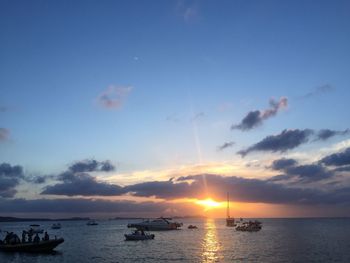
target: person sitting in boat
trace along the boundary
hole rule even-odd
[[[49,236],[47,232],[45,230],[44,238],[43,239],[44,241],[48,241],[49,240]]]
[[[28,242],[31,243],[33,241],[32,238],[33,235],[32,232],[28,232]]]
[[[26,241],[26,232],[24,229],[22,232],[22,243],[25,243]]]
[[[40,238],[38,234],[38,232],[35,236],[33,241],[35,242],[33,243],[39,243],[40,242]]]

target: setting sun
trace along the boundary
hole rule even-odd
[[[223,204],[219,202],[217,202],[215,201],[210,198],[208,198],[204,200],[198,200],[194,203],[204,206],[206,209],[206,210],[219,207]]]

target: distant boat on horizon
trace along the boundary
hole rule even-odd
[[[128,228],[134,228],[142,230],[152,231],[167,230],[176,230],[182,226],[182,223],[174,222],[169,221],[173,219],[169,218],[167,218],[162,217],[152,220],[145,220],[139,223],[136,223],[128,224]]]
[[[230,217],[230,211],[229,202],[230,204],[229,198],[229,194],[227,191],[227,210],[226,225],[228,227],[234,227],[236,226],[235,221],[235,219]]]
[[[97,225],[99,224],[94,220],[89,220],[87,223],[88,226],[92,226]]]
[[[51,229],[61,229],[61,224],[59,223],[54,223],[51,227]]]

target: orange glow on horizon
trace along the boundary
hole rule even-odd
[[[212,198],[208,198],[204,200],[199,200],[195,201],[195,203],[201,205],[205,207],[205,210],[208,210],[214,208],[218,208],[222,206],[224,204],[221,202],[217,202],[211,199]]]

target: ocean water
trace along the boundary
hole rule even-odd
[[[126,228],[126,224],[136,220],[122,220],[100,221],[98,226],[87,226],[85,221],[69,221],[61,222],[62,230],[50,230],[51,222],[38,222],[53,236],[64,237],[65,242],[56,248],[56,252],[51,254],[37,254],[15,253],[11,254],[0,252],[0,262],[5,263],[9,262],[13,263],[28,262],[43,263],[70,262],[74,263],[97,262],[229,262],[350,262],[350,219],[260,219],[263,223],[263,229],[259,232],[252,233],[246,232],[238,232],[231,228],[226,228],[224,219],[185,219],[181,220],[184,224],[182,230],[172,231],[154,232],[155,240],[137,241],[124,241],[124,235],[132,230]],[[30,222],[21,223],[0,223],[0,229],[13,231],[20,234],[22,229],[27,228]],[[196,224],[199,229],[192,230],[186,229],[189,224]],[[0,237],[4,237],[4,233],[0,233]]]

